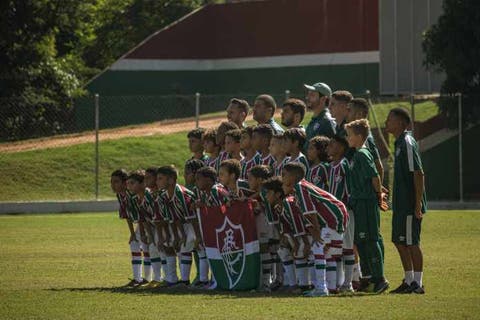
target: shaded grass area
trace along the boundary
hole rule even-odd
[[[155,292],[120,289],[130,275],[130,262],[127,226],[113,214],[64,214],[13,216],[0,216],[0,282],[0,313],[3,319],[146,319],[171,318],[182,319],[192,317],[199,319],[276,319],[280,318],[303,319],[346,319],[354,317],[360,319],[467,319],[478,318],[480,307],[478,303],[480,277],[478,270],[480,255],[477,248],[470,244],[480,242],[480,226],[477,222],[480,211],[430,211],[424,218],[422,234],[422,245],[425,257],[425,272],[424,281],[427,293],[423,296],[415,295],[392,295],[315,298],[311,299],[293,296],[250,293],[209,292],[165,289]],[[386,255],[386,275],[393,286],[399,285],[403,275],[398,256],[393,246],[389,241],[391,213],[382,213],[382,231],[385,239]]]

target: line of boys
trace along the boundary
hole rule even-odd
[[[208,265],[202,245],[196,211],[197,206],[214,206],[248,198],[256,200],[256,222],[262,261],[262,282],[258,288],[264,291],[281,291],[302,292],[306,296],[325,296],[332,293],[353,291],[354,270],[359,281],[359,268],[355,261],[353,240],[357,246],[364,274],[362,291],[381,293],[389,287],[383,275],[383,244],[379,231],[379,207],[385,206],[379,174],[372,150],[363,147],[370,136],[368,121],[363,119],[366,115],[356,111],[369,108],[363,99],[352,99],[347,92],[338,92],[336,99],[350,102],[350,112],[339,128],[347,133],[347,139],[340,134],[332,137],[316,136],[309,140],[306,155],[302,152],[307,141],[305,131],[300,126],[288,128],[284,133],[274,134],[271,125],[265,124],[241,129],[234,121],[224,122],[215,130],[195,129],[188,133],[189,147],[194,156],[185,165],[185,187],[177,184],[177,173],[174,167],[167,166],[128,173],[119,169],[112,174],[112,189],[116,192],[120,205],[120,217],[126,218],[130,232],[133,278],[129,286],[158,287],[189,283],[193,252],[198,255],[197,276],[191,285],[215,288],[208,278]],[[299,124],[305,113],[305,106],[301,100],[291,99],[285,102]],[[248,114],[248,108],[240,101],[237,114]],[[180,280],[176,274],[177,257],[180,268]],[[282,124],[290,121],[282,116]]]

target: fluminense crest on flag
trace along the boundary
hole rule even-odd
[[[216,229],[216,233],[217,247],[220,252],[229,282],[231,288],[236,286],[241,278],[245,267],[245,239],[242,226],[233,224],[226,216],[224,222],[220,228]]]
[[[230,206],[218,206],[201,208],[199,213],[202,236],[205,247],[207,258],[209,261],[211,269],[217,283],[217,288],[225,290],[251,290],[257,288],[259,284],[261,271],[260,267],[259,244],[257,237],[255,218],[253,211],[253,206],[251,201],[232,201]]]

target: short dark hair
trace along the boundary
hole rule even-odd
[[[323,161],[328,161],[328,157],[327,148],[330,141],[330,138],[327,137],[322,135],[320,136],[316,136],[312,138],[309,142],[317,151],[317,155],[318,155],[320,161],[325,162]]]
[[[248,126],[246,127],[240,130],[242,130],[242,135],[245,134],[246,134],[251,138],[253,133],[254,127],[255,126]]]
[[[254,177],[263,179],[267,179],[271,177],[272,177],[273,173],[270,167],[266,165],[255,165],[257,166],[253,166],[249,171],[249,173],[253,175]]]
[[[283,140],[284,138],[284,132],[278,132],[280,133],[273,134],[272,139]]]
[[[334,98],[339,101],[346,103],[352,102],[353,96],[349,91],[343,90],[339,90],[332,93],[332,98]]]
[[[359,110],[363,113],[364,118],[367,118],[369,113],[369,105],[366,99],[362,98],[355,98],[351,100],[349,104],[351,108],[353,108]]]
[[[178,174],[177,170],[174,165],[169,165],[158,168],[157,172],[157,175],[163,175],[169,177],[167,178],[172,178],[176,180],[177,180],[178,176]]]
[[[349,149],[349,145],[347,140],[343,137],[339,135],[335,135],[330,139],[338,143],[343,147],[344,151],[347,151]]]
[[[255,126],[253,130],[253,133],[256,133],[263,137],[265,137],[269,140],[271,140],[272,137],[274,132],[273,131],[272,127],[268,124],[262,124]]]
[[[158,167],[150,167],[146,169],[145,172],[146,173],[150,174],[151,175],[156,176],[158,169]]]
[[[196,174],[212,180],[214,183],[217,181],[217,174],[216,170],[212,167],[208,166],[203,166],[205,167],[199,168],[196,172]]]
[[[195,138],[200,140],[202,139],[204,134],[205,134],[206,130],[205,128],[197,128],[188,132],[187,137],[188,138]]]
[[[236,142],[240,142],[241,137],[242,133],[242,130],[240,129],[234,129],[230,130],[225,133],[225,137],[229,136],[230,137]]]
[[[274,176],[276,177],[272,177],[263,182],[261,188],[268,191],[271,190],[275,193],[279,193],[283,196],[282,197],[284,196],[284,192],[282,186],[282,181],[280,177]]]
[[[306,134],[304,130],[300,128],[290,128],[285,131],[283,137],[284,135],[284,139],[287,139],[293,141],[298,141],[298,145],[300,149],[303,148],[304,145],[306,141]]]
[[[410,113],[405,109],[400,107],[396,107],[392,109],[391,108],[390,113],[391,113],[397,117],[401,118],[404,122],[406,126],[410,125],[411,123],[411,118]]]
[[[298,181],[302,179],[305,178],[306,172],[306,168],[302,163],[298,162],[292,162],[285,164],[283,168],[283,172],[289,172],[287,173],[292,174],[297,178],[297,182]]]
[[[220,164],[220,168],[225,168],[229,174],[234,174],[236,178],[237,179],[238,179],[241,173],[241,165],[239,160],[235,159],[227,159],[229,160],[225,160]]]
[[[202,160],[198,159],[190,159],[186,161],[185,166],[185,170],[188,170],[194,174],[201,168],[205,166],[205,164]]]
[[[230,101],[230,104],[233,104],[237,106],[241,111],[246,113],[248,115],[250,107],[247,101],[242,99],[234,98],[233,97]]]
[[[255,100],[258,100],[263,102],[266,106],[272,110],[272,115],[275,113],[276,109],[276,103],[274,98],[270,95],[266,94],[261,94],[263,95],[259,95]]]
[[[129,180],[133,180],[143,184],[145,176],[145,171],[140,169],[139,170],[135,170],[129,173],[127,179]]]
[[[128,174],[126,170],[124,169],[117,169],[111,173],[111,177],[117,177],[121,179],[122,181],[126,181],[128,177]]]
[[[239,129],[238,125],[233,122],[229,121],[223,121],[225,122],[221,122],[217,129],[217,135],[223,133],[224,135],[227,131],[235,129]]]
[[[306,105],[302,100],[293,98],[289,98],[291,99],[287,99],[283,104],[283,107],[290,107],[293,113],[296,114],[300,114],[301,118],[300,122],[301,121],[303,121],[305,115],[306,109]]]
[[[216,144],[216,140],[217,130],[215,129],[210,129],[206,131],[203,137],[203,140],[206,141],[211,141],[215,143],[213,144]]]

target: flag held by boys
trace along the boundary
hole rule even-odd
[[[212,272],[216,280],[218,289],[231,290],[249,290],[257,288],[260,276],[260,266],[259,245],[255,225],[255,218],[253,212],[253,207],[251,201],[233,201],[230,206],[212,207],[205,207],[200,210],[200,217],[203,239]]]

